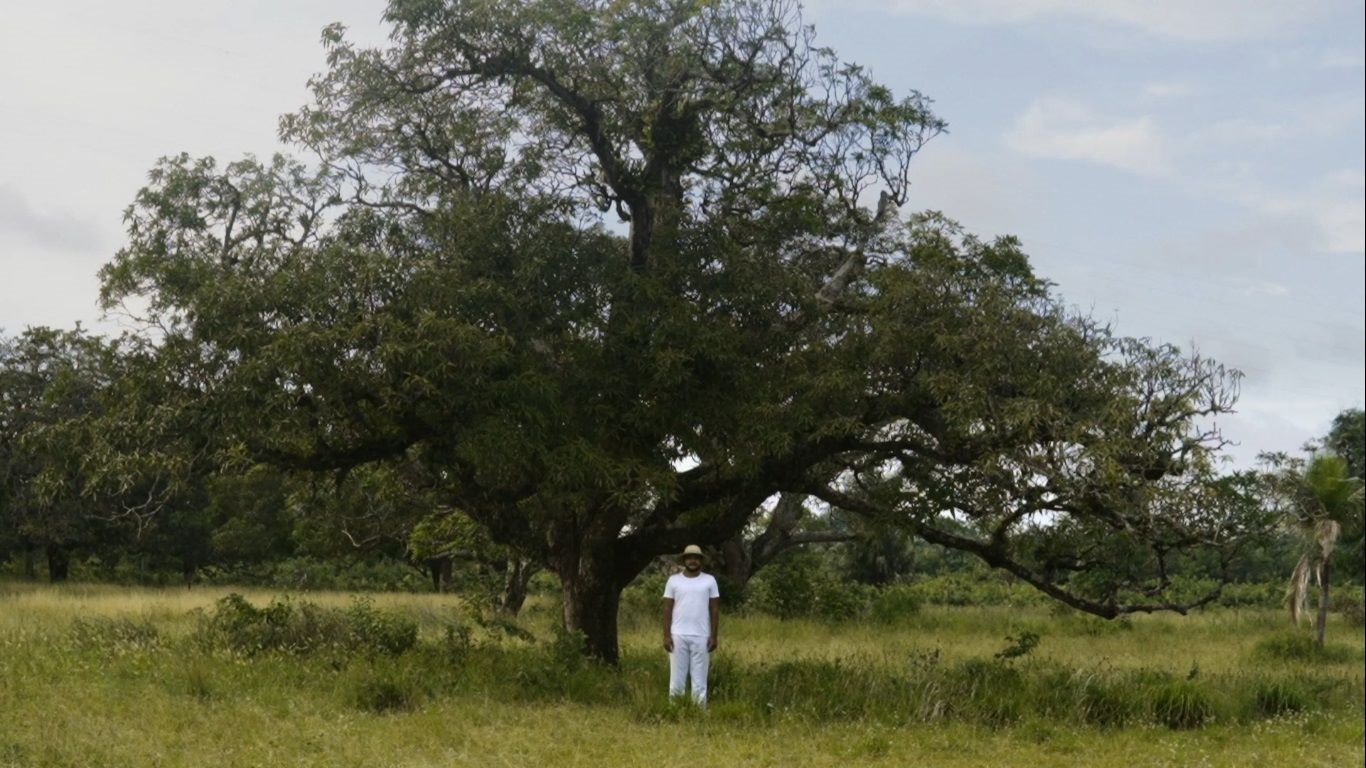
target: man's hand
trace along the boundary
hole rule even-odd
[[[713,652],[717,649],[718,645],[718,638],[714,635],[709,637],[707,647],[708,653]]]
[[[672,653],[674,650],[674,642],[671,635],[665,635],[663,638],[663,646],[666,652]]]

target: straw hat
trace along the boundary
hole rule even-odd
[[[699,545],[688,545],[676,559],[680,563],[689,556],[697,556],[705,561],[706,557]]]

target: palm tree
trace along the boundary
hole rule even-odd
[[[1305,537],[1305,550],[1291,575],[1289,597],[1292,622],[1298,624],[1307,612],[1309,583],[1312,576],[1319,587],[1318,611],[1315,623],[1316,641],[1319,648],[1324,646],[1331,576],[1331,556],[1345,523],[1363,514],[1363,481],[1348,474],[1347,462],[1337,454],[1323,453],[1312,457],[1301,473],[1292,468],[1288,473],[1298,518],[1298,526]]]

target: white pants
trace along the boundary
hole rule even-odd
[[[707,648],[709,638],[705,636],[689,635],[673,635],[673,650],[670,656],[670,674],[669,693],[672,698],[684,694],[685,685],[691,678],[691,691],[693,700],[700,705],[705,705],[707,698],[707,684],[710,655]]]

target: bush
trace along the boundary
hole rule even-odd
[[[426,693],[411,675],[391,664],[364,664],[351,667],[344,679],[343,689],[346,702],[358,710],[379,714],[412,710],[424,698]]]
[[[619,614],[626,622],[659,621],[662,609],[662,598],[667,577],[664,573],[652,571],[638,576],[622,593]]]
[[[1173,729],[1190,729],[1204,726],[1214,715],[1214,705],[1209,695],[1196,684],[1188,680],[1170,680],[1154,687],[1150,693],[1150,710],[1155,721]]]
[[[1278,608],[1283,604],[1286,588],[1284,583],[1235,583],[1224,585],[1217,602],[1220,606],[1236,608]]]
[[[991,572],[960,572],[947,574],[913,583],[913,589],[927,603],[937,605],[964,606],[1011,606],[1044,605],[1052,600],[1026,584],[1008,578],[1002,574]]]
[[[219,600],[211,611],[200,615],[195,635],[203,646],[250,656],[258,653],[276,651],[301,655],[329,651],[345,654],[365,653],[400,654],[413,647],[417,639],[417,623],[408,618],[381,612],[364,600],[342,610],[324,608],[308,602],[296,603],[288,599],[271,601],[265,608],[257,608],[240,595],[233,593]]]
[[[205,584],[252,585],[294,590],[387,591],[428,592],[432,590],[430,579],[404,561],[382,558],[370,560],[348,561],[302,556],[266,563],[207,567],[199,571],[198,580]]]
[[[1300,712],[1310,708],[1311,697],[1303,687],[1289,680],[1276,679],[1259,681],[1254,690],[1254,700],[1257,713],[1266,716],[1275,716]]]
[[[568,631],[558,623],[549,642],[539,646],[501,653],[497,658],[496,680],[510,679],[515,682],[518,695],[525,700],[565,700],[586,703],[604,704],[618,701],[627,695],[627,687],[619,672],[584,655],[586,640],[582,633]]]
[[[784,620],[811,615],[815,605],[818,574],[818,565],[814,559],[799,554],[782,559],[759,572],[751,581],[748,587],[748,604],[755,609]]]
[[[1359,627],[1366,625],[1366,598],[1361,587],[1343,587],[1336,590],[1330,599],[1330,610],[1339,613],[1349,625]]]
[[[1254,655],[1264,658],[1282,661],[1344,663],[1359,660],[1359,655],[1353,648],[1334,644],[1327,644],[1322,648],[1318,647],[1314,637],[1307,632],[1295,631],[1275,634],[1262,639],[1254,647]]]
[[[923,601],[919,592],[909,585],[898,584],[879,588],[874,594],[869,605],[868,616],[870,620],[883,624],[893,624],[915,615],[920,611]]]
[[[813,617],[836,621],[844,621],[860,618],[868,614],[878,592],[874,587],[842,579],[821,564],[818,559],[805,553],[799,553],[785,558],[763,570],[750,582],[746,595],[746,604],[752,608],[784,620],[805,617]]]
[[[1121,726],[1131,721],[1141,709],[1141,703],[1134,694],[1133,686],[1101,677],[1092,677],[1085,680],[1081,685],[1079,704],[1083,721],[1090,724],[1105,727]]]

